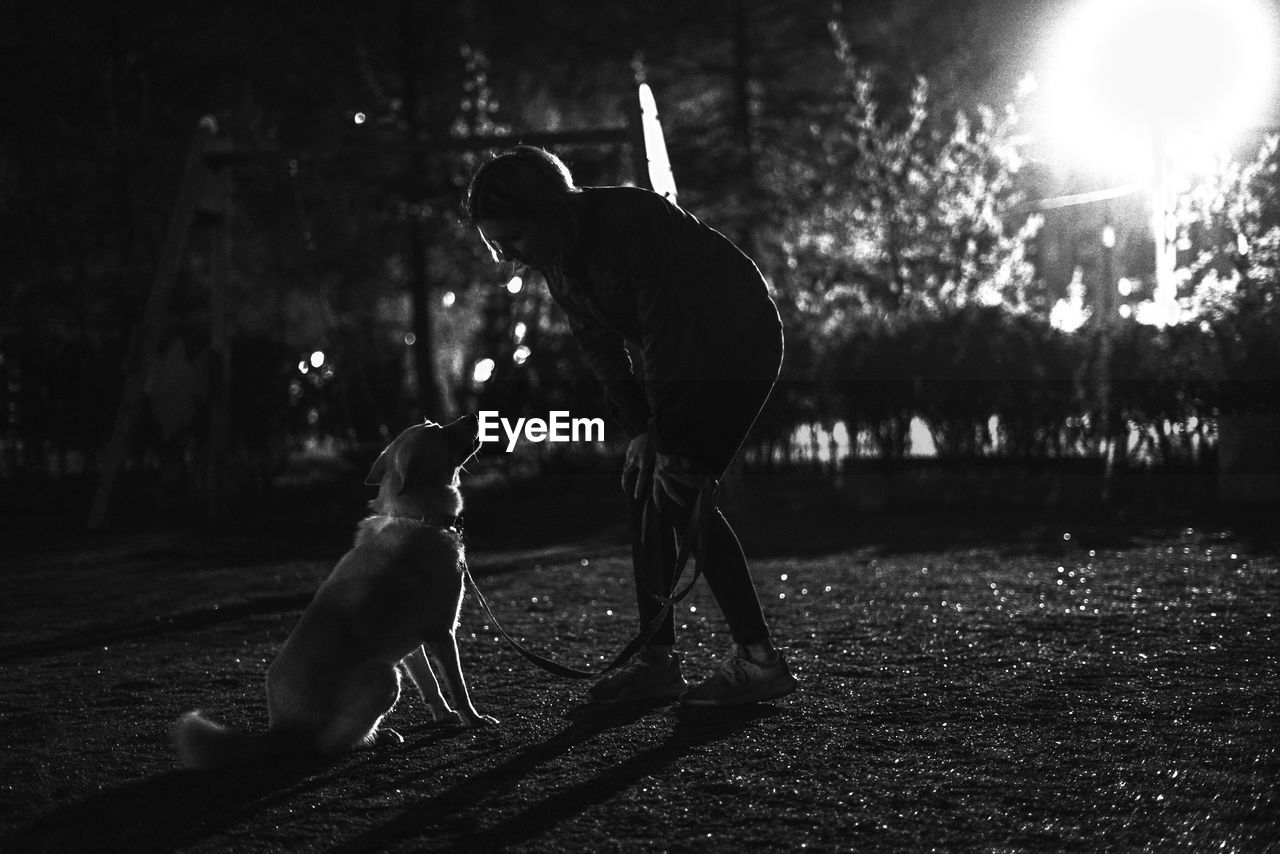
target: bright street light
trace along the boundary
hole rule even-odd
[[[1263,0],[1085,0],[1061,29],[1038,89],[1042,128],[1049,143],[1070,159],[1113,172],[1126,180],[1151,175],[1152,133],[1158,127],[1169,154],[1218,147],[1233,140],[1244,127],[1260,122],[1275,93],[1275,18]]]
[[[1057,159],[1112,184],[1140,181],[1149,185],[1156,277],[1153,304],[1137,315],[1142,322],[1169,323],[1179,319],[1175,274],[1176,256],[1170,226],[1170,188],[1177,177],[1189,177],[1200,163],[1236,140],[1244,129],[1262,122],[1275,94],[1276,58],[1275,46],[1276,20],[1265,0],[1085,0],[1060,31],[1037,96],[1040,129]]]

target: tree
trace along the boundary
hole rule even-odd
[[[888,79],[857,60],[841,26],[833,23],[830,30],[839,78],[833,97],[805,104],[785,120],[766,126],[773,144],[762,148],[759,174],[773,214],[761,241],[761,257],[774,282],[790,338],[805,342],[795,355],[808,356],[806,370],[832,384],[836,394],[813,394],[814,386],[793,388],[795,409],[829,421],[839,418],[862,424],[886,454],[905,452],[914,377],[902,373],[920,361],[907,353],[890,354],[884,347],[906,345],[894,331],[912,318],[953,312],[971,304],[1001,305],[1013,311],[1025,310],[1035,280],[1025,252],[1028,224],[1018,218],[1016,114],[1012,111],[944,109],[932,101],[926,79],[915,78],[902,98]],[[859,350],[874,348],[875,358]]]
[[[833,103],[815,110],[796,131],[796,150],[778,153],[767,172],[773,184],[773,197],[788,207],[778,239],[789,270],[808,270],[808,283],[821,302],[849,310],[928,312],[976,301],[1022,308],[1032,272],[1022,253],[1023,240],[1006,225],[1020,197],[1014,180],[1020,163],[1013,135],[1017,114],[981,108],[974,113],[938,110],[931,104],[927,80],[919,77],[910,88],[908,104],[900,116],[882,111],[877,75],[856,62],[838,26],[832,29],[844,75]]]
[[[1280,138],[1272,136],[1265,139],[1254,158],[1244,163],[1224,158],[1215,169],[1195,177],[1178,197],[1177,216],[1179,238],[1184,247],[1178,258],[1194,318],[1217,339],[1226,372],[1227,391],[1221,402],[1226,410],[1280,408],[1280,184]]]

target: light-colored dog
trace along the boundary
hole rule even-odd
[[[317,592],[267,673],[266,686],[270,723],[266,733],[249,734],[222,727],[195,711],[183,715],[174,726],[174,741],[184,762],[191,767],[213,767],[291,753],[333,754],[380,741],[378,725],[398,700],[401,683],[399,665],[404,665],[436,720],[471,726],[498,723],[474,709],[461,669],[455,635],[463,596],[463,548],[461,536],[451,524],[462,509],[458,470],[478,449],[476,418],[470,415],[443,427],[430,422],[405,429],[379,456],[365,482],[379,485],[378,497],[369,504],[373,513],[360,523],[355,542]]]

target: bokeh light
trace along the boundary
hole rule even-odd
[[[482,384],[490,380],[496,367],[494,360],[488,357],[478,360],[473,369],[473,381],[478,384]]]

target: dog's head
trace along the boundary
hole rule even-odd
[[[383,486],[382,494],[402,496],[433,486],[456,486],[458,482],[458,469],[479,450],[478,420],[472,413],[445,425],[427,422],[409,427],[398,435],[380,454],[366,478],[365,484]]]

